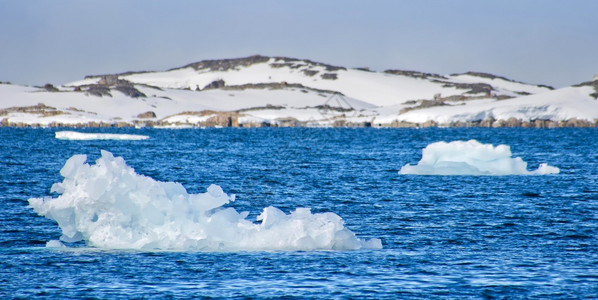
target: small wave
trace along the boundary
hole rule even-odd
[[[146,176],[140,175],[127,165],[122,157],[115,157],[109,152],[103,150],[95,165],[86,164],[87,155],[75,155],[68,160],[60,171],[65,180],[52,186],[51,191],[61,195],[56,198],[49,197],[28,199],[30,206],[39,214],[57,222],[62,231],[61,242],[49,241],[48,247],[61,247],[62,242],[70,243],[83,240],[90,246],[107,249],[234,251],[239,250],[335,250],[378,249],[382,247],[380,239],[361,240],[354,233],[343,226],[343,220],[333,212],[311,213],[310,208],[298,208],[288,214],[272,206],[265,207],[255,223],[247,220],[248,212],[238,212],[232,208],[223,206],[235,200],[234,195],[228,196],[218,185],[210,185],[205,193],[189,194],[181,184],[173,182],[160,182]]]
[[[421,159],[417,165],[413,165],[407,164],[400,169],[399,174],[427,175],[533,175],[558,174],[560,170],[556,167],[550,166],[545,163],[540,164],[537,170],[527,171],[527,162],[523,161],[520,157],[513,158],[509,145],[502,145],[494,146],[490,144],[483,144],[475,140],[469,141],[438,142],[430,144],[423,149]]]
[[[142,140],[149,139],[149,136],[142,135],[126,134],[118,134],[96,133],[85,133],[70,131],[59,131],[55,133],[55,138],[65,140]]]

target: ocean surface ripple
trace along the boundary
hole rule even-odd
[[[54,129],[0,129],[0,298],[148,298],[152,297],[345,298],[598,298],[598,130],[594,129],[374,129],[327,129],[293,128],[160,130],[154,129],[81,129],[87,133],[134,134],[150,137],[144,140],[56,140]],[[310,207],[313,213],[333,212],[343,219],[345,227],[363,238],[380,238],[384,249],[344,251],[172,251],[101,250],[79,242],[60,249],[45,248],[47,241],[59,239],[61,231],[55,222],[37,215],[27,202],[30,197],[57,196],[50,193],[51,184],[62,181],[59,171],[69,157],[84,152],[92,162],[100,157],[100,149],[123,157],[136,172],[160,181],[181,183],[190,193],[202,193],[213,183],[237,198],[227,206],[240,212],[249,211],[248,220],[255,220],[263,207],[274,206],[287,213],[298,207]],[[433,142],[471,139],[494,145],[505,144],[532,167],[545,162],[560,169],[560,173],[542,176],[404,176],[396,173],[406,164],[417,164],[424,148]]]

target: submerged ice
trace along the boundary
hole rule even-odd
[[[502,145],[494,146],[490,144],[483,144],[475,140],[468,141],[438,142],[430,144],[423,149],[421,159],[417,165],[413,165],[407,164],[400,169],[399,174],[429,175],[532,175],[555,174],[559,174],[559,168],[542,163],[536,170],[530,171],[527,170],[527,162],[523,161],[520,157],[513,158],[509,145]]]
[[[67,160],[60,172],[64,180],[51,186],[51,191],[60,194],[57,198],[50,197],[29,199],[30,206],[39,214],[57,222],[62,231],[61,242],[75,242],[83,240],[90,246],[109,249],[215,250],[351,250],[365,248],[381,248],[381,241],[377,239],[363,240],[356,237],[354,233],[343,226],[343,220],[334,213],[311,213],[310,208],[298,208],[288,214],[272,206],[264,208],[255,223],[247,220],[248,212],[238,212],[232,208],[223,206],[234,200],[234,195],[228,196],[218,185],[210,185],[205,193],[189,194],[181,184],[172,182],[161,182],[139,174],[126,164],[122,157],[115,157],[109,152],[103,150],[95,165],[86,164],[87,155],[76,155]],[[58,241],[50,241],[48,247],[63,245]]]

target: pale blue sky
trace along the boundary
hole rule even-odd
[[[104,1],[78,0],[0,0],[0,80],[23,84],[64,83],[80,79],[86,75],[146,70],[163,70],[205,59],[242,57],[256,54],[302,58],[349,67],[369,67],[374,70],[401,69],[447,74],[474,71],[487,72],[525,82],[545,84],[561,87],[589,80],[598,72],[598,0],[534,0],[484,1],[480,0],[358,1],[339,0],[275,1],[108,0]]]

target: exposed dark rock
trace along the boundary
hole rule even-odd
[[[305,59],[300,59],[284,57],[274,57],[274,58],[278,63],[278,61],[289,62],[304,62],[308,64],[308,65],[315,66],[324,67],[326,71],[331,72],[341,70],[348,70],[344,67],[342,67],[325,64]]]
[[[512,80],[505,77],[495,75],[488,73],[480,72],[468,71],[468,72],[461,74],[451,74],[451,76],[465,75],[469,75],[477,77],[485,78],[490,79],[501,79],[507,81],[514,82],[516,82]]]
[[[281,110],[287,108],[284,106],[277,106],[269,104],[268,104],[265,106],[253,107],[236,110],[236,112],[243,112],[259,110],[266,110],[264,109],[273,110]]]
[[[111,93],[110,92],[110,88],[106,86],[102,85],[90,85],[86,92],[87,95],[91,95],[100,97],[107,96],[112,97]]]
[[[412,107],[407,107],[400,110],[399,114],[402,114],[412,110],[421,109],[438,106],[444,106],[449,105],[444,102],[445,101],[437,100],[419,100],[415,103],[419,103],[419,105]],[[408,101],[408,102],[412,103],[409,101]]]
[[[258,89],[269,89],[273,90],[282,89],[293,89],[293,88],[305,90],[312,91],[320,93],[325,93],[329,94],[334,93],[342,94],[338,92],[329,90],[324,90],[307,87],[300,84],[281,82],[276,83],[259,83],[253,84],[233,85],[225,86],[220,89],[227,90],[235,90]]]
[[[284,118],[277,118],[276,120],[279,127],[297,127],[302,126],[302,123],[297,119],[293,117],[286,117]]]
[[[211,89],[216,89],[224,87],[226,85],[224,80],[220,79],[212,82],[204,87],[203,88],[202,90]]]
[[[14,112],[22,113],[39,114],[45,117],[49,116],[53,116],[57,115],[66,114],[65,112],[58,110],[54,107],[48,106],[42,103],[32,106],[16,107],[11,107],[4,109],[0,109],[0,116],[4,116]]]
[[[493,127],[493,125],[495,122],[497,120],[492,117],[489,117],[485,119],[480,121],[479,126],[480,127],[485,127],[489,128]]]
[[[309,108],[315,108],[319,110],[326,111],[346,112],[354,111],[355,109],[351,107],[345,107],[333,106],[326,104],[324,105],[319,105],[311,107],[305,107],[306,109]]]
[[[146,71],[141,72],[130,72],[118,74],[98,75],[93,75],[85,76],[86,79],[99,78],[97,84],[91,84],[78,86],[74,87],[75,91],[80,91],[86,88],[97,85],[98,86],[106,86],[112,88],[120,86],[134,87],[135,85],[142,86],[162,91],[162,89],[158,87],[146,84],[139,83],[135,84],[127,80],[119,78],[120,76],[124,76],[133,74],[150,73]],[[141,95],[137,97],[147,97],[145,96],[140,96],[144,94],[138,91],[135,93]]]
[[[419,78],[426,79],[432,77],[432,78],[449,79],[441,75],[432,73],[427,73],[415,71],[402,70],[390,69],[389,70],[385,70],[384,73],[398,75],[406,76],[415,78]]]
[[[113,75],[100,75],[99,79],[97,84],[93,84],[83,85],[75,87],[74,91],[85,91],[89,95],[100,96],[98,97],[107,96],[112,96],[111,89],[116,90],[130,97],[135,98],[146,98],[147,96],[136,88],[134,84],[126,80],[119,78],[119,75]],[[138,85],[149,87],[160,90],[162,89],[156,87],[143,84]]]
[[[83,78],[88,79],[100,78],[100,79],[108,77],[112,77],[116,76],[116,77],[132,75],[139,74],[149,73],[153,73],[155,71],[129,71],[125,72],[116,74],[109,74],[91,75],[87,75]]]
[[[427,121],[419,124],[419,127],[427,128],[428,127],[437,127],[438,125],[438,123],[434,121],[430,120]]]
[[[363,121],[365,122],[351,122],[344,120],[340,119],[342,120],[335,120],[332,124],[333,127],[353,128],[367,128],[372,127],[372,126],[371,122]]]
[[[295,64],[292,63],[272,63],[269,65],[273,68],[276,68],[291,67]]]
[[[478,97],[472,97],[464,95],[450,95],[452,96],[442,97],[439,98],[434,100],[441,101],[452,102],[463,101],[472,100]]]
[[[306,66],[305,64],[289,63],[272,63],[269,65],[273,68],[278,68],[287,67],[293,69],[298,69]]]
[[[515,98],[507,95],[497,95],[499,96],[494,96],[495,99],[500,101],[501,100],[505,100]]]
[[[447,82],[442,86],[445,87],[454,87],[458,89],[466,89],[470,90],[464,93],[471,94],[476,94],[483,93],[489,96],[491,95],[491,93],[494,89],[491,85],[484,83],[455,83]]]
[[[273,124],[268,121],[269,120],[265,120],[263,121],[251,122],[241,123],[243,124],[238,124],[238,127],[247,128],[260,128],[277,127],[276,124]]]
[[[138,119],[150,119],[155,118],[157,117],[155,113],[156,112],[151,111],[147,111],[147,112],[139,114],[137,116]]]
[[[143,93],[136,89],[133,85],[129,84],[120,84],[115,87],[116,90],[121,92],[126,95],[133,98],[137,98],[141,97],[146,98],[148,97]]]
[[[310,76],[311,77],[317,74],[318,72],[319,71],[305,69],[301,71],[307,76]]]
[[[375,127],[383,127],[402,128],[412,128],[417,127],[417,124],[409,122],[395,120],[389,124],[375,123],[374,124]]]
[[[585,82],[572,86],[575,87],[589,86],[593,87],[596,92],[597,93],[594,93],[590,94],[590,96],[596,99],[598,99],[598,80],[595,80],[591,81]]]
[[[239,67],[247,67],[259,63],[264,63],[269,61],[271,59],[268,57],[259,55],[250,56],[250,57],[230,59],[210,60],[206,60],[186,65],[180,68],[174,68],[179,69],[186,68],[190,67],[196,70],[203,70],[207,69],[211,71],[225,71]]]
[[[173,116],[184,115],[207,116],[211,116],[206,120],[193,125],[209,127],[221,126],[224,127],[239,127],[238,118],[242,115],[237,112],[230,112],[207,110],[201,111],[190,111],[179,113]],[[181,125],[190,125],[185,123],[184,123],[183,123],[177,125]]]
[[[51,92],[58,92],[59,90],[51,84],[50,83],[46,83],[43,87],[46,91]]]
[[[173,70],[191,67],[197,70],[203,70],[207,69],[211,71],[225,71],[237,68],[238,67],[247,67],[255,64],[268,62],[271,58],[266,56],[259,55],[249,56],[249,57],[229,59],[211,60],[206,60],[186,65],[182,67],[173,69]],[[272,57],[276,61],[270,64],[274,68],[288,67],[296,69],[307,65],[324,67],[328,72],[342,70],[347,70],[343,67],[334,66],[307,60],[284,57]],[[303,62],[306,64],[297,64],[297,62]]]
[[[119,83],[119,81],[120,81],[118,77],[120,75],[104,75],[102,76],[101,76],[99,81],[98,82],[99,85],[113,86]]]
[[[321,74],[321,78],[327,80],[336,80],[337,78],[337,74],[335,73],[323,73],[325,74]]]
[[[470,71],[462,74],[451,74],[451,76],[465,75],[469,75],[482,78],[493,79],[500,79],[511,82],[526,84],[522,82],[513,80],[508,78],[491,74],[490,73],[478,72],[477,72]],[[553,87],[546,85],[537,85],[535,86],[542,87],[552,90],[554,89]]]

